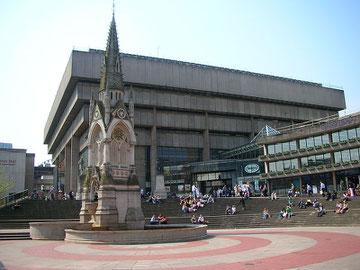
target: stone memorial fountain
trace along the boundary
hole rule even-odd
[[[89,110],[89,129],[87,141],[88,151],[88,165],[82,193],[82,206],[80,212],[80,222],[54,222],[30,223],[30,231],[32,239],[56,239],[82,243],[101,243],[124,244],[151,243],[197,240],[206,236],[207,225],[182,225],[178,224],[164,226],[160,225],[145,225],[145,221],[141,206],[141,201],[139,193],[140,189],[135,166],[135,152],[136,138],[134,130],[134,113],[133,88],[129,88],[129,102],[127,107],[124,103],[124,97],[125,93],[115,20],[113,12],[102,71],[99,92],[99,97],[97,101],[91,98]]]

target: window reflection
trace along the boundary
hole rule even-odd
[[[312,137],[310,137],[306,139],[307,148],[308,147],[314,147],[314,138]]]
[[[342,162],[344,162],[350,161],[350,151],[348,150],[343,150],[342,152],[341,150]]]
[[[284,170],[290,170],[291,168],[291,161],[289,160],[284,160],[283,163]]]
[[[324,134],[323,136],[322,134],[322,142],[323,144],[327,144],[331,141],[329,141],[329,137],[328,134]]]
[[[279,143],[275,145],[275,152],[277,153],[282,152],[282,145],[283,144]]]
[[[349,129],[348,132],[348,139],[356,138],[357,137],[356,134],[356,130],[354,129]]]
[[[275,154],[275,146],[273,145],[268,145],[268,154]]]
[[[282,150],[283,152],[291,150],[290,149],[290,143],[288,142],[284,143],[282,143]]]
[[[308,159],[308,165],[311,166],[315,166],[316,164],[315,156],[309,156]]]
[[[290,141],[290,150],[296,150],[297,149],[296,145],[296,141],[294,140],[292,141]]]
[[[343,131],[339,131],[339,140],[341,141],[349,139],[348,138],[347,134],[347,130],[341,130]]]
[[[330,153],[326,153],[325,155],[324,153],[324,164],[331,164],[331,158]]]
[[[269,165],[269,172],[275,172],[276,171],[275,162],[270,162]]]
[[[308,166],[308,161],[307,157],[302,157],[301,160],[301,167],[308,167],[309,165]]]
[[[302,148],[306,148],[306,140],[304,139],[300,139],[299,142],[299,147]]]
[[[291,169],[298,169],[298,163],[297,159],[292,159],[291,162]]]
[[[316,165],[323,165],[324,163],[324,159],[323,155],[316,155]]]
[[[334,152],[334,162],[336,163],[340,163],[341,161],[341,153],[339,152]]]

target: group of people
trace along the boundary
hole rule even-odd
[[[30,199],[37,200],[53,201],[56,200],[73,200],[75,197],[75,195],[73,191],[71,190],[67,193],[65,193],[60,189],[56,191],[54,187],[52,187],[49,191],[49,192],[44,191],[46,190],[36,190],[34,189],[31,193],[29,197]]]
[[[148,197],[149,198],[145,201],[150,202],[153,204],[156,204],[161,202],[161,197],[157,195],[150,194]]]
[[[197,215],[192,215],[192,216],[190,220],[192,224],[209,224],[209,222],[205,220],[204,216],[201,213],[197,219],[196,216]]]
[[[150,224],[152,225],[161,224],[166,224],[168,223],[168,219],[164,216],[161,214],[160,213],[157,218],[155,217],[157,216],[153,215],[150,220]]]
[[[232,188],[226,185],[223,186],[218,188],[217,189],[213,188],[209,191],[209,195],[213,195],[212,196],[217,198],[224,197],[239,197],[241,196],[246,198],[246,199],[251,197],[254,192],[253,186],[249,183],[248,184],[238,185],[236,185]],[[192,188],[192,193],[193,195],[199,192],[199,188],[195,185],[193,185]],[[266,184],[262,189],[262,190],[266,190],[265,194],[267,194],[267,189]]]
[[[335,212],[338,214],[342,214],[346,213],[349,209],[348,200],[348,198],[343,198],[342,200],[338,201],[337,200]]]
[[[233,206],[231,208],[229,204],[227,207],[226,205],[225,214],[226,215],[235,215],[235,214],[237,210],[235,205],[231,205]]]
[[[278,216],[281,218],[286,218],[288,219],[292,217],[293,215],[294,217],[294,213],[292,211],[292,207],[290,205],[286,205],[288,206],[281,208],[283,209],[279,212]]]
[[[351,197],[360,196],[360,184],[359,184],[354,187],[354,185],[353,184],[349,184],[349,188],[347,190],[344,194],[344,197]]]
[[[180,204],[182,207],[182,211],[186,213],[191,213],[196,211],[200,208],[202,208],[207,204],[212,203],[216,202],[215,201],[212,195],[207,195],[209,194],[202,195],[200,192],[197,197],[196,193],[195,196],[191,194],[187,196],[182,196],[178,199],[180,199]]]

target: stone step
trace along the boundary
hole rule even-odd
[[[30,237],[30,233],[28,232],[0,232],[0,241],[17,240],[27,240],[31,239]]]

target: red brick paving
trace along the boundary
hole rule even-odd
[[[188,258],[194,258],[194,262],[198,258],[205,258],[209,265],[204,266],[205,270],[232,269],[249,269],[262,270],[269,269],[273,270],[294,268],[311,265],[336,259],[360,253],[360,236],[345,233],[331,232],[289,231],[233,231],[221,231],[208,234],[216,239],[229,239],[240,242],[227,247],[217,247],[212,245],[210,250],[202,250],[202,248],[208,246],[212,239],[184,243],[180,243],[154,247],[129,246],[101,245],[92,245],[78,244],[82,247],[87,247],[93,250],[108,251],[114,252],[118,251],[123,252],[119,255],[83,254],[76,253],[76,248],[65,252],[56,249],[70,244],[62,241],[53,242],[33,242],[39,244],[21,249],[19,247],[19,260],[22,255],[34,257],[34,262],[50,259],[53,263],[57,260],[66,260],[70,266],[72,261],[78,262],[83,261],[89,263],[89,270],[91,267],[91,261],[114,261],[118,262],[125,261],[150,261],[173,260],[181,263],[181,259]],[[282,255],[267,257],[256,260],[241,261],[234,263],[226,263],[227,259],[242,252],[268,246],[272,242],[267,239],[261,238],[261,235],[277,235],[286,236],[286,235],[311,239],[311,241],[315,241],[315,245],[295,252],[288,253],[284,250]],[[37,268],[22,266],[15,266],[16,261],[10,264],[6,260],[5,267],[0,269],[15,270],[30,270],[49,269],[56,270],[61,269],[61,264],[56,268]],[[123,253],[137,251],[153,251],[156,250],[161,254],[139,255],[124,255]],[[199,266],[192,266],[188,264],[182,264],[182,266],[174,269],[184,269],[188,270],[193,269],[199,270]],[[13,245],[21,241],[7,241],[0,243],[2,249],[6,249],[6,245]],[[224,256],[224,263],[219,264],[219,260],[211,264],[213,256]],[[198,248],[197,252],[190,252],[186,250],[188,248]],[[171,253],[171,250],[177,250],[177,253]],[[2,253],[0,249],[0,258],[2,261]],[[262,252],[260,257],[264,257]],[[65,269],[70,269],[68,265]],[[254,250],[255,255],[258,251]],[[184,248],[184,252],[180,251]],[[164,250],[164,254],[160,253]]]

